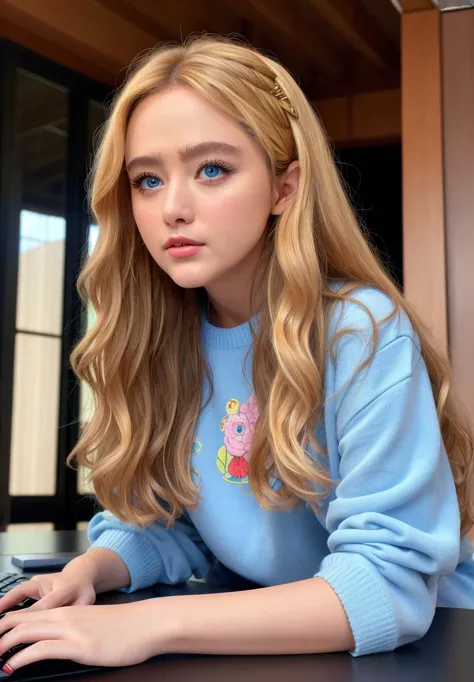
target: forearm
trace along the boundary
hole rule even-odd
[[[130,574],[125,564],[118,554],[107,548],[98,547],[91,549],[84,554],[71,561],[63,570],[64,573],[72,574],[76,574],[83,578],[89,578],[93,585],[96,593],[98,593],[125,587],[130,584]]]
[[[164,610],[170,624],[170,634],[166,651],[172,653],[223,654],[294,654],[331,652],[352,650],[355,646],[351,629],[340,600],[327,582],[320,578],[313,578],[308,580],[273,587],[233,593],[172,597],[152,601],[149,607],[157,609],[156,618],[162,619]]]

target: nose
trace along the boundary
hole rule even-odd
[[[193,222],[194,218],[194,209],[192,199],[184,183],[175,183],[167,185],[166,194],[163,209],[163,219],[166,224],[171,227],[181,224],[189,224]]]

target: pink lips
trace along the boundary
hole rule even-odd
[[[167,252],[171,257],[176,258],[184,258],[196,255],[202,247],[202,245],[187,244],[182,246],[171,246],[167,248]]]

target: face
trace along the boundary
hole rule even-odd
[[[235,121],[190,88],[179,86],[149,96],[139,104],[133,113],[127,129],[125,162],[131,185],[132,206],[135,220],[144,242],[155,261],[182,288],[205,287],[209,290],[232,282],[233,287],[245,280],[256,265],[263,241],[269,216],[275,203],[276,197],[265,156],[258,144]],[[198,242],[201,246],[185,250],[167,248],[169,238],[185,238]]]

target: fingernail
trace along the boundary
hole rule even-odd
[[[12,668],[7,664],[5,664],[2,669],[3,671],[4,672],[10,675],[11,674],[14,672]]]

